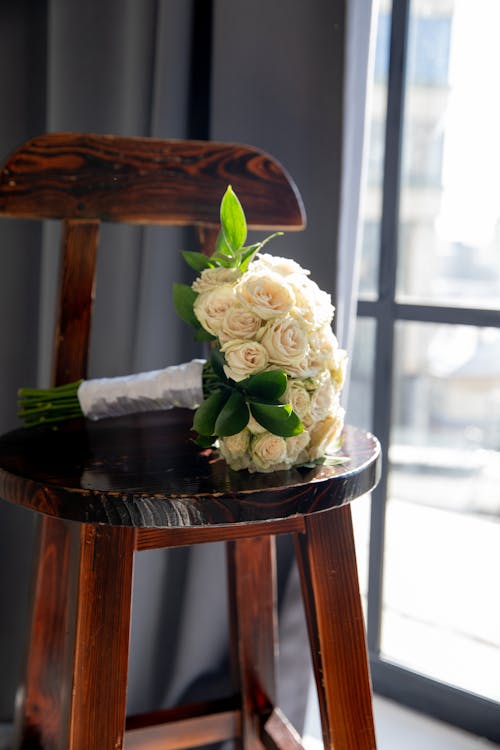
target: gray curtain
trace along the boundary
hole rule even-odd
[[[198,51],[193,44],[193,19],[205,0],[86,0],[4,0],[0,4],[0,82],[4,114],[0,120],[0,155],[7,154],[19,143],[38,132],[64,130],[182,138],[192,134],[190,82]],[[280,158],[295,179],[307,204],[308,230],[276,241],[274,252],[293,257],[307,267],[324,288],[336,293],[340,217],[350,210],[359,186],[359,164],[351,178],[353,196],[346,195],[343,151],[346,11],[343,0],[214,0],[211,70],[210,138],[252,143]],[[221,545],[203,545],[191,549],[140,553],[135,568],[128,708],[134,713],[229,691],[226,640],[224,549]],[[98,265],[97,292],[90,365],[91,376],[122,374],[183,361],[196,353],[171,310],[170,285],[184,275],[177,251],[188,241],[182,229],[107,227],[103,230]],[[59,249],[57,229],[50,221],[42,228],[26,222],[1,221],[0,226],[0,431],[16,427],[15,396],[19,384],[47,384]],[[21,677],[30,587],[31,554],[35,523],[30,514],[0,501],[2,540],[0,547],[0,722],[12,717],[15,689]],[[280,668],[282,707],[299,729],[302,724],[309,673],[307,642],[289,539],[279,544]],[[356,0],[366,27],[370,3]],[[363,101],[353,117],[362,134]],[[352,257],[353,240],[344,242],[346,258]],[[349,299],[352,276],[341,297]],[[367,64],[365,51],[357,65]]]

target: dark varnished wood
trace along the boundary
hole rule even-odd
[[[28,218],[90,219],[134,223],[218,225],[220,200],[228,184],[232,184],[245,208],[250,228],[271,228],[302,229],[305,224],[305,215],[299,194],[283,167],[273,158],[260,150],[239,144],[123,137],[119,136],[66,133],[51,133],[32,139],[19,148],[3,165],[0,175],[0,214]]]
[[[121,750],[124,736],[132,580],[133,553],[135,544],[133,528],[123,529],[106,526],[82,525],[78,582],[76,587],[79,593],[78,600],[73,668],[73,689],[69,727],[69,741],[67,750],[76,750],[105,748]]]
[[[97,221],[80,221],[68,220],[64,222],[63,249],[56,330],[54,340],[53,385],[61,385],[86,377],[93,301],[94,297],[94,284],[99,226]]]
[[[306,534],[295,536],[297,559],[301,576],[303,597],[308,625],[310,645],[317,688],[325,748],[331,750],[376,750],[376,745],[372,711],[372,700],[363,616],[359,587],[350,506],[349,505],[306,517]]]
[[[45,517],[39,530],[39,545],[32,611],[32,637],[25,682],[19,691],[18,700],[19,704],[14,747],[28,750],[42,748],[57,750],[68,747],[70,700],[72,689],[72,661],[74,645],[77,592],[72,584],[78,567],[78,553],[80,541],[80,526],[56,518]]]
[[[266,720],[262,722],[262,726],[260,738],[263,745],[266,750],[304,750],[300,735],[290,723],[279,708],[274,708],[271,714]]]
[[[130,717],[126,720],[125,750],[177,750],[241,738],[241,715],[239,698],[220,699],[197,704],[192,704]]]
[[[165,724],[154,725],[140,729],[135,729],[126,733],[124,746],[125,750],[178,750],[221,742],[226,740],[239,738],[241,734],[241,716],[239,710],[218,714],[210,714]]]
[[[43,521],[34,605],[32,636],[28,661],[27,676],[18,713],[17,737],[15,746],[25,750],[82,750],[86,748],[121,748],[124,728],[132,570],[135,530],[130,528],[118,529],[108,526],[82,525],[48,517]]]
[[[144,550],[184,546],[197,543],[227,541],[248,538],[266,534],[305,533],[305,519],[303,515],[297,514],[284,519],[255,522],[251,523],[241,522],[230,524],[220,524],[201,527],[175,527],[155,529],[141,528],[136,528],[136,547],[137,551]]]
[[[275,700],[275,669],[277,641],[275,537],[271,535],[247,538],[226,543],[227,557],[231,639],[233,680],[241,698],[242,738],[244,750],[261,750],[260,736],[261,719],[272,712]]]
[[[196,232],[198,240],[199,248],[204,254],[210,256],[216,247],[216,242],[219,231],[219,227],[205,226],[202,225],[197,227],[197,232]]]
[[[39,512],[82,522],[142,527],[191,527],[282,519],[343,504],[371,490],[378,478],[380,452],[376,439],[353,428],[346,429],[342,452],[350,458],[345,465],[253,475],[229,470],[224,462],[211,452],[200,452],[190,439],[191,414],[181,409],[165,413],[152,413],[105,420],[93,423],[76,420],[55,430],[48,428],[20,429],[0,437],[0,496]]]

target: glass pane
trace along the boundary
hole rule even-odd
[[[368,144],[366,158],[365,184],[362,205],[362,218],[360,280],[359,294],[362,298],[371,299],[378,297],[378,275],[380,244],[380,227],[382,204],[382,190],[387,92],[387,82],[389,59],[391,13],[392,3],[386,0],[380,3],[377,25],[374,66],[374,77],[370,103],[371,108],[368,130]]]
[[[357,319],[354,341],[351,356],[351,370],[349,382],[348,401],[346,412],[346,421],[350,424],[368,430],[372,429],[373,390],[374,382],[374,356],[376,325],[374,319],[362,317]],[[369,539],[370,521],[370,499],[368,495],[355,501],[351,507],[352,511],[360,587],[366,616],[366,603],[368,584]]]
[[[356,321],[356,327],[352,351],[350,357],[351,363],[348,390],[348,399],[346,411],[348,423],[360,428],[372,431],[372,417],[374,374],[374,360],[376,325],[374,318],[358,317]]]
[[[500,156],[500,99],[492,93],[498,89],[500,6],[499,0],[412,0],[409,30],[406,97],[404,127],[399,249],[398,299],[404,302],[498,308],[500,296]]]
[[[496,594],[500,551],[500,329],[399,322],[396,329],[395,381],[387,515],[382,644],[383,656],[439,680],[500,701],[500,599]]]

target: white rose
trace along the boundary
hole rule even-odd
[[[258,315],[247,308],[239,305],[235,305],[226,310],[219,335],[220,342],[226,342],[236,339],[245,339],[254,338],[261,325],[262,321]]]
[[[294,464],[297,463],[302,463],[307,461],[307,455],[305,451],[310,441],[309,431],[305,430],[303,432],[295,436],[290,437],[286,439],[287,453],[287,457],[290,462]]]
[[[288,375],[294,378],[305,379],[315,377],[319,372],[321,368],[311,366],[310,361],[309,352],[303,359],[296,363],[290,361],[284,368]]]
[[[278,465],[281,469],[281,464],[286,461],[287,453],[286,442],[284,438],[266,431],[266,432],[258,435],[253,438],[251,444],[251,456],[257,470],[266,472],[269,471],[278,470]]]
[[[331,359],[335,354],[338,349],[338,342],[329,324],[325,324],[311,334],[310,340],[311,344],[311,349],[315,352],[317,357],[323,361]]]
[[[288,315],[287,317],[269,322],[262,331],[260,338],[261,343],[264,345],[269,353],[269,358],[270,362],[284,366],[286,370],[290,365],[297,364],[303,360],[307,353],[309,345],[309,339],[301,321]]]
[[[344,385],[346,374],[348,359],[346,350],[338,349],[335,353],[334,357],[329,361],[329,367],[332,381],[336,389],[340,391]]]
[[[245,454],[237,458],[233,457],[228,457],[224,456],[221,449],[221,454],[228,465],[232,470],[239,471],[245,469],[251,470],[251,460],[249,454]]]
[[[266,431],[266,429],[256,421],[254,417],[250,414],[249,421],[247,425],[247,429],[254,435],[260,434]]]
[[[218,268],[212,268],[204,269],[196,280],[192,283],[192,289],[198,293],[202,293],[223,285],[230,285],[236,282],[241,275],[241,271],[239,269],[216,267]]]
[[[213,335],[217,336],[220,330],[225,315],[227,311],[235,302],[235,294],[232,286],[224,285],[199,294],[194,303],[193,308],[195,316],[203,327]]]
[[[288,281],[293,286],[296,302],[293,313],[304,320],[310,328],[314,329],[331,322],[334,314],[334,308],[331,303],[331,296],[319,288],[315,282],[305,279],[305,283],[294,284],[295,276]],[[301,278],[298,282],[302,282]]]
[[[282,399],[284,403],[290,403],[293,410],[301,420],[309,411],[311,402],[311,398],[302,381],[294,379],[289,379],[286,391]]]
[[[326,325],[318,330],[308,332],[309,342],[309,349],[306,357],[298,363],[290,362],[287,368],[287,372],[292,376],[296,378],[317,378],[325,369],[329,370],[336,367],[335,357],[338,345],[337,341],[329,325]]]
[[[292,308],[295,302],[295,297],[291,288],[280,275],[271,271],[258,273],[250,272],[245,274],[236,288],[239,299],[261,318],[267,320],[284,315]]]
[[[283,276],[288,276],[294,274],[301,275],[309,275],[310,271],[303,269],[298,263],[291,259],[272,255],[265,253],[261,254],[259,253],[256,260],[252,263],[252,270],[259,271],[264,270],[266,273],[269,269]]]
[[[219,451],[231,468],[236,469],[247,468],[250,461],[248,451],[251,435],[247,428],[242,431],[232,436],[219,439]]]
[[[330,380],[320,384],[316,391],[312,395],[309,416],[310,420],[317,422],[324,419],[330,414],[338,410],[338,394]]]
[[[220,439],[220,444],[223,445],[228,454],[234,457],[239,457],[247,452],[250,440],[250,432],[245,428],[245,429],[233,435]]]
[[[226,364],[224,370],[226,376],[238,382],[253,374],[260,372],[267,367],[269,360],[267,351],[263,345],[258,342],[243,340],[234,340],[223,345],[220,350],[225,354]]]
[[[339,437],[343,427],[344,411],[340,407],[336,415],[329,416],[325,419],[312,425],[309,429],[311,439],[308,451],[309,458],[313,460],[324,456],[328,449],[334,446]]]

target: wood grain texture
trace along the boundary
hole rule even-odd
[[[68,750],[122,750],[125,725],[126,696],[134,536],[134,529],[116,529],[111,527],[82,525],[81,533],[78,598],[73,676],[73,685]]]
[[[227,542],[228,585],[230,616],[231,649],[233,680],[241,696],[242,743],[245,750],[261,750],[261,720],[272,712],[275,699],[275,664],[277,656],[276,570],[275,541],[273,535]]]
[[[53,133],[37,137],[25,143],[5,162],[0,173],[0,214],[28,218],[50,218],[97,219],[117,222],[163,224],[198,224],[215,226],[219,224],[219,204],[227,185],[231,184],[245,207],[250,228],[301,229],[305,224],[305,214],[300,197],[283,167],[269,155],[257,149],[239,144],[225,144],[206,141],[185,141],[67,133]]]
[[[251,523],[247,522],[230,524],[221,524],[202,527],[169,528],[161,529],[136,528],[136,550],[143,550],[176,547],[189,545],[197,543],[226,541],[270,534],[299,533],[305,533],[305,518],[301,515],[295,515],[284,519],[264,521]]]
[[[235,695],[227,698],[223,698],[156,711],[127,717],[126,721],[125,750],[173,750],[218,742],[228,739],[236,739],[241,737],[241,724],[240,697]]]
[[[133,730],[126,733],[124,746],[125,750],[179,750],[211,744],[238,738],[241,732],[241,718],[239,710],[216,715],[211,715],[178,721],[172,724],[152,726],[146,728]]]
[[[266,750],[304,750],[301,737],[279,708],[274,708],[270,716],[263,723],[261,731],[261,742]]]
[[[203,226],[197,226],[197,235],[199,248],[205,255],[210,256],[215,250],[217,237],[219,232],[219,227]]]
[[[239,695],[234,694],[226,697],[177,706],[171,708],[158,710],[145,713],[131,715],[126,718],[126,730],[129,731],[140,729],[160,724],[174,723],[190,719],[196,719],[211,714],[219,714],[232,713],[239,710],[240,706],[240,700]]]
[[[74,648],[74,642],[77,592],[72,582],[77,574],[79,546],[79,526],[55,518],[45,517],[40,527],[38,549],[36,554],[37,564],[31,627],[32,635],[28,658],[25,683],[20,691],[17,709],[14,747],[24,750],[67,750],[68,744],[70,701],[72,689],[72,672],[71,665]]]
[[[56,329],[54,341],[53,385],[61,385],[87,377],[87,364],[94,293],[94,283],[99,226],[97,221],[87,222],[66,220],[64,224],[63,239],[63,252],[61,262],[61,271]]]
[[[24,698],[18,710],[15,749],[22,750],[98,750],[102,748],[121,748],[125,721],[125,708],[134,529],[118,529],[75,524],[46,517],[42,526],[32,629]]]
[[[380,448],[374,437],[352,428],[346,428],[342,452],[349,458],[345,465],[262,474],[232,471],[210,451],[200,452],[192,442],[190,429],[192,413],[181,409],[163,413],[151,413],[92,422],[80,420],[65,424],[57,430],[46,428],[19,429],[0,437],[0,497],[40,512],[82,522],[148,528],[169,527],[176,528],[277,520],[300,514],[306,514],[348,502],[372,489],[377,481],[380,469]]]
[[[316,681],[325,748],[331,750],[376,750],[372,708],[372,697],[362,608],[359,588],[350,505],[306,517],[306,535],[295,535],[296,551],[302,585],[302,591],[308,625],[311,651]]]

